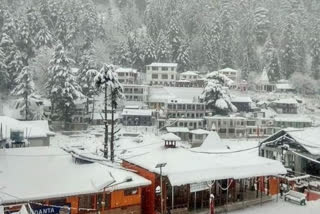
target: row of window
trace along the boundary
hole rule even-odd
[[[129,101],[144,101],[142,96],[132,96],[126,95],[126,100]]]
[[[138,75],[136,74],[131,72],[127,73],[120,72],[116,74],[120,77],[129,76],[134,77]]]
[[[168,118],[179,118],[183,117],[188,118],[203,118],[205,115],[205,113],[168,113]]]
[[[206,105],[204,104],[168,104],[168,110],[206,110]]]
[[[168,70],[174,71],[175,69],[175,67],[160,67],[152,66],[151,69],[153,71],[170,71]]]
[[[124,88],[124,93],[132,93],[139,94],[137,93],[142,94],[144,93],[144,89],[140,88]]]
[[[160,78],[165,80],[169,79],[169,75],[167,74],[152,74],[152,79],[160,79],[159,76],[162,77]],[[175,75],[171,75],[171,78],[172,80],[175,79]]]

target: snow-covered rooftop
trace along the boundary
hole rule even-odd
[[[111,184],[122,183],[114,186],[114,189],[122,189],[150,185],[149,181],[131,172],[119,168],[108,166],[98,163],[80,164],[76,164],[69,153],[59,148],[51,147],[33,147],[31,148],[19,148],[4,150],[0,150],[0,186],[3,187],[0,192],[1,202],[5,204],[23,201],[45,199],[100,192],[105,187]],[[120,183],[129,178],[133,178],[131,182]]]
[[[273,101],[273,103],[280,104],[298,104],[297,100],[293,98],[282,98],[284,99],[280,99]]]
[[[176,63],[151,63],[150,65],[146,65],[148,66],[163,67],[176,67],[179,65]]]
[[[202,135],[209,134],[209,131],[201,129],[198,129],[190,131],[190,133],[197,135]]]
[[[233,153],[233,149],[226,153],[217,154],[211,153],[211,154],[180,147],[174,148],[165,148],[159,139],[156,136],[143,139],[148,142],[149,150],[145,147],[131,150],[134,152],[129,152],[130,149],[127,149],[127,154],[122,155],[122,159],[146,169],[152,172],[159,174],[159,170],[154,167],[159,163],[167,163],[166,167],[163,168],[163,175],[168,176],[171,185],[176,186],[201,182],[231,178],[237,179],[242,178],[246,178],[256,176],[265,176],[270,175],[285,174],[286,170],[279,161],[258,157],[257,152],[243,152]]]
[[[267,70],[265,69],[263,69],[262,73],[260,77],[259,79],[258,77],[258,82],[261,83],[269,84],[269,78],[267,72]]]
[[[122,116],[151,116],[152,114],[152,110],[140,109],[124,109],[122,112]]]
[[[171,133],[178,133],[176,132],[183,133],[189,133],[189,129],[186,127],[167,127],[166,130]]]
[[[296,115],[293,117],[290,115],[284,114],[280,114],[282,115],[278,115],[274,117],[274,120],[278,122],[278,121],[281,122],[299,122],[312,123],[312,121],[308,116],[304,115]]]
[[[168,141],[179,141],[182,139],[176,135],[172,133],[168,133],[161,136],[162,141],[163,140]]]
[[[224,141],[222,141],[220,137],[216,131],[211,131],[206,138],[200,147],[192,149],[194,151],[206,153],[215,152],[229,152],[230,150],[230,149],[226,144]]]
[[[13,130],[20,130],[25,132],[25,136],[28,138],[41,138],[51,136],[55,134],[49,130],[49,128],[48,121],[44,120],[34,121],[21,121],[5,116],[0,116],[0,127],[2,123],[2,137],[3,135],[5,139],[10,137],[10,131]]]
[[[319,142],[320,136],[320,127],[310,127],[312,128],[296,129],[290,128],[283,130],[288,134],[295,140],[299,143],[309,152],[314,155],[320,155],[320,140]]]
[[[231,102],[242,103],[252,103],[252,101],[251,97],[242,97],[236,96],[231,98]]]
[[[218,71],[221,72],[237,72],[239,71],[231,68],[225,68]]]
[[[281,84],[276,84],[276,89],[281,90],[291,90],[295,88],[289,83],[279,83]]]
[[[150,90],[149,102],[169,102],[172,100],[182,101],[186,103],[191,103],[198,102],[198,99],[201,95],[203,91],[203,88],[199,88],[174,87],[151,87]]]
[[[194,76],[198,76],[198,74],[194,71],[188,71],[180,73],[180,75],[185,75]]]
[[[119,68],[114,71],[117,73],[137,73],[137,70],[132,68]]]

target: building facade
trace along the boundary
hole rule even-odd
[[[175,63],[153,63],[151,64],[146,66],[146,84],[151,85],[159,85],[170,86],[174,86],[177,79],[177,68],[179,66]]]

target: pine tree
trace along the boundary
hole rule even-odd
[[[21,52],[23,59],[25,65],[27,65],[30,58],[34,57],[34,41],[30,33],[30,30],[28,25],[26,21],[23,20],[18,29],[19,35],[18,33],[17,43],[16,41],[17,46]]]
[[[221,49],[221,67],[224,68],[228,67],[232,67],[234,66],[233,49],[233,41],[234,29],[231,17],[231,5],[229,1],[224,0],[222,4],[221,19],[220,21],[221,25],[221,35],[220,39]]]
[[[188,44],[182,44],[179,49],[176,61],[178,64],[179,65],[178,70],[182,72],[186,71],[190,64],[190,46],[189,48]]]
[[[88,52],[83,55],[80,63],[80,67],[78,79],[79,85],[81,86],[83,95],[86,96],[87,100],[86,107],[87,113],[89,113],[89,100],[92,99],[97,92],[95,85],[94,79],[98,74],[97,65],[92,58],[93,58],[92,53]]]
[[[16,85],[12,92],[10,93],[13,95],[18,96],[23,98],[23,103],[21,109],[24,112],[25,120],[29,120],[33,118],[32,113],[30,110],[30,107],[31,103],[29,98],[31,94],[35,91],[34,86],[33,78],[32,76],[32,72],[29,67],[27,67],[27,66],[23,68],[19,74],[16,79]]]
[[[280,70],[279,61],[276,49],[274,47],[271,36],[270,35],[267,39],[263,49],[263,63],[264,69],[266,69],[267,74],[270,81],[271,82],[276,82],[279,80],[280,80],[281,75],[280,74]]]
[[[47,27],[48,26],[43,25],[43,26],[38,32],[35,37],[35,43],[37,48],[39,48],[45,46],[51,48],[53,43],[53,38],[51,34],[51,33]]]
[[[289,20],[283,32],[281,44],[281,51],[280,49],[281,57],[281,68],[283,76],[288,80],[293,73],[298,71],[298,67],[297,63],[299,57],[297,51],[297,42],[296,33],[294,29],[294,26],[290,20]]]
[[[223,75],[216,74],[216,75],[211,76],[206,85],[203,92],[202,93],[201,97],[206,103],[213,112],[215,114],[219,114],[226,115],[232,112],[236,112],[237,108],[231,103],[231,98],[227,88],[225,88],[224,85],[227,84],[228,78]]]
[[[168,37],[162,32],[160,32],[158,37],[157,40],[155,49],[156,55],[156,60],[159,62],[168,62],[171,60],[171,56],[170,54],[171,48],[170,44],[168,40]]]
[[[177,58],[179,54],[179,50],[182,42],[182,32],[177,20],[175,17],[172,17],[169,23],[168,35],[170,46],[171,44],[172,52],[171,50],[172,56],[172,61],[176,62]]]
[[[310,53],[312,57],[312,61],[311,70],[313,76],[317,81],[320,77],[320,21],[316,21],[313,26],[312,29],[310,40]]]
[[[0,81],[1,79],[0,84],[0,89],[3,90],[7,87],[9,80],[9,75],[7,71],[7,65],[5,63],[5,58],[4,53],[1,48],[0,46]]]
[[[111,104],[112,121],[111,126],[111,135],[110,148],[111,160],[113,163],[114,159],[114,126],[115,124],[114,119],[115,109],[117,108],[117,104],[118,100],[123,98],[124,96],[122,93],[123,90],[121,85],[119,81],[118,80],[117,75],[115,72],[114,67],[115,66],[111,65],[104,64],[95,79],[96,86],[99,88],[103,88],[105,97],[104,98],[104,107],[105,107],[104,111],[105,115],[104,117],[107,118],[108,106],[110,102]],[[104,151],[104,158],[108,158],[108,124],[106,119],[105,124],[105,128]],[[110,94],[111,95],[111,99],[109,103],[108,98]]]
[[[260,44],[264,44],[265,41],[268,35],[268,32],[270,28],[269,12],[268,9],[261,7],[260,7],[256,9],[254,14],[255,32],[257,40],[259,43]]]
[[[64,120],[66,126],[67,122],[71,122],[71,118],[74,112],[75,104],[75,100],[82,97],[81,88],[78,84],[74,75],[71,70],[71,66],[74,61],[68,57],[63,46],[60,44],[55,48],[55,52],[53,57],[50,62],[50,66],[48,71],[49,77],[49,81],[47,85],[48,94],[51,101],[51,107],[53,112],[57,113],[57,119]]]
[[[220,25],[218,21],[213,21],[213,23],[204,25],[202,34],[203,42],[203,46],[206,58],[207,66],[210,70],[218,70],[220,67],[221,49],[220,42],[221,30]]]
[[[152,39],[148,36],[144,39],[147,41],[145,41],[144,58],[144,65],[148,65],[150,64],[156,60],[156,54],[155,45]]]

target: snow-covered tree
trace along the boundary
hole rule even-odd
[[[48,70],[50,66],[50,60],[54,53],[54,49],[53,48],[49,48],[44,46],[36,50],[35,57],[30,60],[29,63],[29,67],[33,69],[35,75],[34,76],[35,88],[38,94],[45,96],[47,96],[46,84],[50,81],[49,80]]]
[[[172,52],[171,50],[172,56],[172,61],[176,61],[179,54],[179,50],[183,40],[183,37],[181,28],[178,22],[176,17],[172,17],[169,23],[168,30],[168,35],[170,46],[171,44]]]
[[[305,95],[311,95],[319,93],[320,88],[318,82],[308,75],[304,74],[300,72],[296,72],[295,74],[294,72],[290,78],[290,81],[293,86],[297,91],[299,93]]]
[[[0,47],[0,81],[1,79],[0,84],[0,88],[1,90],[6,88],[9,81],[9,75],[7,71],[7,65],[5,63],[5,58],[4,53]]]
[[[190,64],[190,48],[188,44],[181,44],[180,49],[179,47],[178,54],[176,60],[176,61],[178,64],[179,65],[178,70],[182,72],[186,71]]]
[[[281,51],[280,49],[281,57],[281,68],[283,76],[287,79],[290,78],[290,77],[293,73],[298,71],[298,67],[297,62],[298,62],[297,43],[297,39],[294,25],[289,21],[285,28],[283,32],[281,44]]]
[[[221,31],[220,24],[217,20],[212,23],[208,24],[203,27],[203,32],[202,34],[204,51],[206,59],[206,63],[209,70],[218,70],[220,67],[221,50],[220,41]]]
[[[22,98],[23,101],[21,105],[20,103],[21,108],[20,109],[24,114],[25,120],[29,120],[33,118],[32,113],[30,110],[30,107],[31,103],[29,99],[29,96],[35,91],[34,86],[33,78],[32,76],[32,72],[29,67],[25,66],[19,74],[16,79],[16,85],[14,89],[12,90],[11,94]]]
[[[45,46],[51,48],[53,44],[53,38],[51,34],[51,33],[47,27],[47,26],[44,25],[38,32],[35,37],[35,43],[37,48],[39,48]]]
[[[263,44],[265,41],[268,35],[268,32],[270,28],[269,11],[269,10],[263,7],[259,7],[255,10],[254,14],[255,32],[257,40],[260,44]]]
[[[110,102],[111,105],[112,118],[111,129],[111,138],[110,145],[111,161],[115,160],[114,159],[114,124],[115,126],[114,119],[115,109],[117,108],[118,100],[123,98],[124,96],[122,87],[115,72],[114,67],[115,66],[111,65],[104,64],[95,79],[95,83],[98,88],[104,88],[105,97],[104,102],[105,110],[104,108],[105,118],[107,118],[108,106]],[[109,124],[105,123],[105,132],[104,153],[104,157],[108,159],[108,128]],[[111,98],[109,102],[108,98],[111,94]]]
[[[263,49],[263,65],[266,70],[269,80],[269,81],[274,82],[276,82],[281,79],[280,70],[278,55],[276,49],[275,49],[270,35],[267,39]]]
[[[83,54],[80,64],[80,68],[78,78],[79,85],[81,86],[83,95],[86,96],[87,100],[86,108],[88,114],[89,110],[89,100],[93,98],[97,91],[95,86],[95,82],[94,80],[95,78],[98,74],[97,65],[92,58],[93,58],[92,54],[90,54],[90,52]]]
[[[59,45],[55,48],[55,52],[50,62],[50,66],[48,70],[49,80],[47,86],[49,97],[51,101],[51,106],[52,112],[57,114],[57,119],[64,120],[66,125],[67,122],[71,122],[71,118],[74,113],[75,104],[75,100],[84,96],[81,92],[81,88],[77,82],[74,74],[72,73],[71,66],[73,64],[73,60],[68,57],[63,46]]]
[[[9,77],[9,89],[11,89],[16,85],[15,80],[25,65],[24,64],[22,55],[20,51],[16,49],[15,49],[13,50],[12,50],[6,60]]]
[[[313,25],[310,39],[310,53],[312,57],[312,61],[311,70],[314,78],[318,80],[320,77],[320,21],[316,21]]]
[[[155,45],[152,39],[148,36],[146,38],[144,52],[144,65],[146,65],[150,64],[156,60],[156,54]]]
[[[232,22],[231,13],[231,3],[228,1],[224,0],[222,3],[221,20],[220,19],[221,27],[221,35],[220,39],[221,51],[221,66],[222,68],[229,67],[233,67],[234,65],[233,51],[234,39],[234,27]]]
[[[17,46],[21,53],[23,58],[24,64],[27,64],[29,59],[33,57],[34,55],[34,41],[30,32],[30,29],[28,23],[24,20],[23,20],[18,29],[17,43],[16,41]]]
[[[228,89],[225,85],[227,85],[231,83],[230,79],[223,75],[219,74],[214,74],[210,76],[209,75],[208,80],[201,97],[212,110],[214,114],[221,114],[226,115],[232,112],[236,112],[237,108],[231,103],[231,98]]]
[[[156,42],[156,48],[155,46],[156,56],[156,60],[159,62],[169,62],[171,59],[171,53],[170,55],[171,48],[170,43],[169,43],[167,35],[162,32],[160,32]]]

